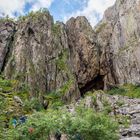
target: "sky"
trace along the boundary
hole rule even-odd
[[[94,26],[102,19],[104,11],[115,3],[115,0],[0,0],[0,17],[2,17],[8,15],[11,17],[17,17],[21,15],[24,15],[31,11],[36,11],[40,9],[41,8],[48,8],[48,9],[53,16],[55,21],[59,20],[60,21],[66,22],[70,17],[84,16],[88,17],[87,18],[93,27]]]

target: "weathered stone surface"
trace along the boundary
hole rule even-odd
[[[64,87],[69,87],[67,94],[67,98],[76,98],[72,96],[75,95],[77,99],[79,96],[79,88],[82,95],[88,90],[97,89],[105,89],[116,84],[121,84],[128,83],[139,84],[140,79],[139,48],[139,18],[140,20],[139,8],[140,2],[137,0],[122,0],[124,1],[117,0],[114,6],[106,10],[103,20],[93,30],[86,18],[84,17],[71,18],[65,25],[63,23],[59,23],[54,24],[53,19],[48,12],[42,13],[37,12],[37,15],[28,16],[23,20],[19,21],[17,27],[17,31],[13,39],[12,36],[14,28],[13,23],[2,23],[6,26],[1,26],[2,31],[0,37],[2,41],[1,46],[0,69],[4,69],[4,72],[7,78],[19,78],[20,81],[28,83],[32,95],[36,96],[36,93],[43,94],[47,92],[61,92]],[[6,60],[5,57],[8,52],[11,40],[15,41],[12,43],[13,47],[11,53]]]
[[[42,94],[53,92],[57,92],[65,97],[66,101],[69,97],[70,101],[73,97],[75,100],[79,95],[78,86],[76,82],[75,77],[72,73],[72,70],[70,60],[70,52],[68,46],[67,39],[67,35],[65,31],[65,25],[62,23],[58,23],[54,24],[53,19],[48,12],[40,12],[28,17],[24,21],[20,20],[16,28],[18,29],[15,35],[15,41],[14,41],[12,54],[9,59],[4,71],[6,78],[18,78],[21,82],[25,82],[29,84],[30,92],[31,96],[34,96],[42,98]]]
[[[110,8],[105,12],[104,17],[100,24],[96,27],[97,38],[99,46],[101,46],[101,51],[102,53],[100,62],[102,68],[100,68],[101,72],[101,73],[105,74],[106,71],[105,81],[106,85],[109,84],[120,84],[129,83],[138,84],[140,81],[139,76],[140,78],[140,71],[139,56],[140,56],[139,52],[140,45],[139,47],[140,29],[139,31],[140,25],[139,26],[140,18],[140,13],[139,15],[140,7],[140,1],[138,0],[117,0],[114,6]]]
[[[76,100],[82,95],[87,91],[95,89],[105,89],[125,83],[140,84],[140,7],[140,0],[117,0],[114,6],[110,7],[105,13],[101,22],[93,30],[85,17],[72,18],[65,24],[58,22],[54,24],[52,16],[47,12],[37,12],[37,13],[27,17],[23,20],[18,21],[16,24],[11,21],[0,21],[0,72],[4,72],[4,75],[8,78],[18,79],[22,84],[27,83],[29,87],[31,96],[37,97],[43,100],[45,94],[54,93],[61,94],[62,98],[66,102],[70,100]],[[129,118],[130,124],[129,128],[120,127],[120,137],[124,140],[140,140],[140,99],[129,99],[128,97],[116,96],[111,96],[104,94],[101,90],[98,94],[94,93],[96,97],[86,97],[84,100],[84,106],[92,108],[96,111],[104,111],[105,107],[112,107],[107,110],[111,116],[124,116]],[[74,105],[72,104],[67,107],[68,111],[74,114],[75,112],[75,106],[80,105],[80,100]],[[15,106],[19,106],[19,101],[22,105],[22,101],[15,96],[14,98],[17,103]],[[49,102],[44,99],[44,104],[47,106]],[[67,139],[66,135],[62,135],[61,139]],[[53,135],[49,139],[57,139]],[[119,119],[120,124],[125,120]],[[123,105],[119,104],[123,103]]]
[[[1,20],[0,23],[0,72],[3,68],[4,70],[4,64],[6,60],[5,60],[7,56],[7,55],[10,50],[12,46],[12,42],[14,38],[13,36],[15,31],[14,32],[15,28],[15,23],[11,21],[7,20]]]
[[[95,77],[97,77],[99,73],[99,48],[96,44],[95,40],[96,40],[95,34],[92,28],[89,23],[85,17],[78,17],[75,19],[76,18],[72,18],[66,23],[68,38],[68,43],[69,45],[71,58],[71,62],[73,66],[74,71],[76,75],[77,80],[80,88],[84,86],[89,82],[95,79]]]
[[[13,22],[5,21],[0,23],[0,70],[3,71],[6,77],[19,79],[23,83],[28,83],[31,96],[35,96],[41,98],[46,93],[56,92],[62,94],[65,101],[73,99],[78,99],[80,95],[78,90],[83,94],[87,91],[94,89],[105,89],[118,84],[130,83],[139,84],[140,80],[140,73],[139,50],[140,26],[139,22],[140,22],[140,0],[117,0],[114,6],[111,7],[106,11],[102,20],[93,30],[86,18],[84,17],[71,18],[65,25],[62,23],[58,22],[54,24],[52,16],[47,12],[39,12],[28,16],[23,20],[18,21],[16,26]],[[136,114],[133,111],[129,113]],[[15,33],[15,26],[17,30]],[[126,113],[128,111],[122,111]]]
[[[140,140],[140,138],[136,137],[132,137],[128,138],[120,139],[121,140]]]
[[[95,88],[106,89],[116,84],[121,84],[128,83],[139,84],[140,80],[140,73],[139,68],[140,70],[139,57],[139,21],[140,17],[139,10],[140,1],[136,0],[132,1],[131,0],[123,1],[117,0],[114,6],[111,7],[105,12],[103,20],[96,26],[94,30],[92,29],[87,20],[83,17],[72,18],[66,23],[68,38],[68,42],[70,50],[71,60],[76,76],[78,82],[79,88],[80,86],[82,92]]]
[[[63,134],[61,136],[61,140],[68,140],[68,139],[67,135]]]
[[[21,99],[19,98],[21,97],[15,96],[13,98],[15,101],[16,102],[21,105],[23,105],[23,103]]]

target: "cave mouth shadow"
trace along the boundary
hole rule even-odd
[[[80,89],[81,96],[84,96],[85,93],[89,91],[96,90],[103,90],[104,88],[104,75],[97,75],[94,79],[88,82],[82,87]]]

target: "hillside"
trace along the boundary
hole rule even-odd
[[[0,71],[1,75],[0,84],[0,96],[1,120],[2,128],[0,128],[2,140],[7,135],[6,140],[18,139],[22,140],[33,140],[38,139],[42,140],[49,139],[55,139],[59,140],[60,138],[52,138],[58,130],[61,136],[66,135],[64,139],[61,137],[62,140],[72,139],[76,140],[75,135],[80,134],[80,140],[88,139],[89,140],[115,140],[128,137],[133,140],[140,139],[139,119],[140,101],[140,56],[140,23],[140,0],[117,0],[114,5],[105,11],[103,19],[93,29],[85,17],[70,18],[66,23],[58,22],[55,23],[48,10],[42,9],[36,12],[32,12],[25,16],[21,17],[17,20],[6,18],[0,19]],[[12,128],[8,124],[13,117],[18,118],[23,115],[28,117],[29,123]],[[34,133],[33,137],[26,132],[26,128],[30,127],[31,124],[40,118],[39,124],[34,124],[39,129]],[[64,108],[74,106],[76,109],[78,102],[82,103],[79,110],[83,110],[81,116],[77,113],[74,114]],[[87,109],[84,100],[90,101],[93,96],[92,106]],[[61,114],[66,114],[71,124],[64,120],[59,120],[63,115]],[[100,97],[100,92],[107,98],[104,105],[104,99]],[[49,120],[49,117],[58,121],[55,125],[55,120]],[[127,130],[125,124],[128,120]],[[64,122],[61,126],[58,122]],[[46,126],[51,122],[50,127]],[[77,119],[81,117],[81,122]],[[21,136],[19,136],[19,131],[21,131]],[[97,132],[97,136],[92,134]],[[119,121],[120,118],[124,121]],[[72,120],[74,116],[75,121]],[[110,120],[112,120],[112,127]],[[98,127],[93,128],[94,125]],[[93,122],[99,122],[96,124]],[[46,121],[47,116],[49,116]],[[83,124],[85,123],[85,128]]]

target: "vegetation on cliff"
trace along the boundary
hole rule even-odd
[[[0,80],[1,93],[0,91],[0,107],[1,111],[0,118],[0,139],[13,140],[33,140],[40,139],[44,140],[49,139],[50,135],[65,134],[67,135],[68,139],[75,140],[78,136],[81,139],[86,139],[91,140],[94,138],[97,140],[101,140],[104,136],[104,140],[108,140],[108,139],[112,138],[112,140],[117,140],[117,125],[107,114],[94,112],[93,109],[84,108],[83,103],[79,108],[78,106],[74,114],[67,111],[65,107],[60,107],[44,110],[42,105],[37,101],[39,100],[32,98],[31,100],[28,95],[28,88],[23,84],[22,87],[18,87],[18,81],[14,80],[6,80],[2,77]],[[26,115],[28,119],[27,119],[26,123],[17,125],[15,129],[11,123],[14,116],[18,121],[18,117]],[[15,96],[22,100],[22,102],[14,101]],[[29,130],[31,127],[33,130],[31,133]]]

